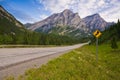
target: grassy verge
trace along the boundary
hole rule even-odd
[[[18,80],[120,80],[120,45],[118,50],[112,50],[110,47],[110,45],[100,45],[99,48],[99,52],[98,57],[99,55],[99,59],[98,63],[96,63],[95,48],[95,46],[93,45],[88,45],[81,48],[76,49],[53,60],[52,60],[45,65],[39,68],[33,68],[26,71],[24,75],[18,77]],[[12,77],[10,77],[6,80],[14,80],[14,78]]]

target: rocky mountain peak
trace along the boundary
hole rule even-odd
[[[65,9],[63,12],[54,14],[47,18],[43,20],[33,24],[30,28],[29,26],[29,29],[34,30],[41,27],[46,26],[50,25],[49,26],[49,27],[53,27],[57,25],[62,26],[78,27],[85,26],[84,22],[82,22],[82,20],[78,14],[79,13],[74,13],[70,10],[69,9]]]
[[[74,31],[78,30],[80,33],[76,34],[78,35],[82,35],[80,34],[81,32],[85,32],[89,29],[87,29],[85,24],[78,14],[79,13],[74,13],[70,10],[69,9],[65,9],[64,11],[60,13],[56,13],[43,20],[33,24],[28,27],[28,29],[40,32],[44,32],[51,33],[53,31],[53,27],[55,29],[56,27],[59,31],[59,28],[61,31],[60,27],[61,28],[64,30],[59,33],[61,34],[68,33],[68,34],[73,32]]]
[[[66,9],[61,13],[65,13],[69,14],[69,13],[73,14],[73,12],[71,11],[72,10]]]
[[[65,9],[64,11],[60,13],[56,13],[43,20],[33,24],[28,25],[28,27],[27,28],[31,30],[33,30],[38,32],[42,32],[49,33],[55,32],[59,34],[73,34],[73,32],[75,36],[78,35],[82,35],[82,34],[91,32],[91,33],[95,30],[97,29],[102,30],[104,30],[106,27],[111,25],[111,24],[107,22],[97,13],[86,17],[82,19],[80,17],[78,13],[75,13],[68,9]]]
[[[92,15],[91,15],[84,18],[85,20],[85,18],[92,19],[92,20],[95,19],[102,19],[100,15],[97,13]]]
[[[100,19],[104,20],[105,21],[100,15],[101,14],[96,13],[96,14],[91,15],[91,17],[99,20]]]
[[[105,28],[113,24],[107,22],[97,13],[92,15],[91,15],[84,18],[83,19],[90,31],[91,32],[92,32],[97,29],[101,30],[101,31],[105,30]]]
[[[93,14],[92,16],[96,17],[100,17],[101,16],[97,13]]]

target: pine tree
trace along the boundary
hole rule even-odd
[[[119,18],[117,23],[119,24],[120,23]]]
[[[117,32],[119,39],[120,37],[120,31],[119,33],[120,29],[120,22],[118,18],[117,27]]]
[[[116,38],[114,36],[111,41],[111,48],[113,49],[117,49],[118,47],[116,40]]]

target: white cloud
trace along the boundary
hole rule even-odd
[[[42,20],[48,17],[48,15],[43,14],[41,15],[40,16],[41,21]]]
[[[120,20],[120,7],[116,7],[118,8],[114,7],[116,8],[110,9],[101,13],[101,16],[105,18],[104,19],[111,22],[112,21],[118,22],[117,21],[119,18]]]
[[[99,0],[98,3],[99,4],[95,4],[99,6],[98,7],[106,6],[105,5],[105,4],[104,0]]]
[[[63,11],[65,9],[71,8],[70,7],[71,2],[73,2],[73,0],[43,0],[43,2],[42,2],[45,7],[45,9],[50,11],[52,13],[57,13]],[[41,1],[42,0],[40,0],[40,1]]]
[[[106,6],[110,6],[109,7],[108,9],[103,11],[100,13],[103,18],[107,21],[111,21],[109,22],[113,21],[117,22],[118,19],[120,19],[120,4],[119,6],[120,2],[119,0],[111,0],[109,4]]]
[[[105,20],[110,21],[117,21],[115,20],[119,18],[120,20],[120,15],[119,17],[120,11],[119,12],[120,8],[120,7],[119,3],[120,5],[120,0],[39,0],[40,3],[44,5],[45,10],[47,10],[51,12],[51,14],[53,13],[57,13],[63,11],[65,9],[71,9],[75,12],[78,12],[80,16],[81,17],[83,18],[89,15],[95,14],[96,13],[100,13]]]

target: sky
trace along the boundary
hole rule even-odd
[[[27,23],[32,23],[40,21],[46,18],[54,13],[58,13],[61,12],[66,9],[69,9],[74,12],[79,14],[80,17],[83,18],[90,15],[94,14],[99,13],[102,18],[103,18],[108,22],[117,22],[118,19],[120,19],[120,0],[0,0],[0,5],[1,5],[10,13],[18,20],[24,24]]]

